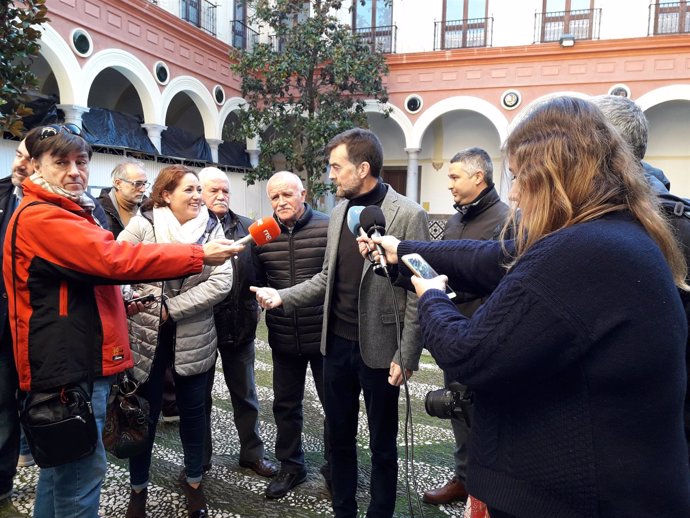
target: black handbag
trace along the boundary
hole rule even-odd
[[[149,444],[150,407],[147,399],[135,393],[139,385],[132,381],[124,374],[112,388],[107,403],[105,422],[102,436],[105,449],[118,458],[123,459],[138,455],[146,450]]]
[[[20,416],[20,420],[35,462],[41,468],[53,467],[68,463],[90,455],[94,452],[97,441],[97,429],[90,398],[80,385],[70,385],[51,391],[33,391],[29,393]]]

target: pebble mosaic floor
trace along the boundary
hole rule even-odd
[[[238,465],[238,440],[232,417],[232,409],[222,375],[217,375],[214,390],[213,432],[214,446],[213,469],[205,476],[204,484],[211,518],[303,518],[332,516],[329,495],[319,471],[322,462],[322,429],[323,415],[313,382],[308,375],[304,408],[305,419],[304,444],[309,474],[306,482],[298,486],[282,500],[267,500],[263,494],[269,481]],[[449,421],[428,417],[424,410],[424,398],[427,392],[441,386],[443,377],[430,355],[424,354],[420,369],[409,381],[409,390],[412,407],[414,444],[414,471],[405,469],[405,398],[401,391],[399,444],[400,462],[396,517],[461,517],[464,505],[434,506],[421,503],[421,495],[426,489],[443,485],[452,475],[453,439]],[[176,423],[159,423],[147,510],[149,518],[185,518],[186,514],[184,498],[175,480],[182,466],[182,455]],[[264,341],[257,340],[256,378],[261,407],[261,433],[266,445],[267,454],[271,459],[276,432],[272,417],[271,360],[270,350]],[[100,514],[102,518],[124,517],[129,495],[127,464],[111,457],[108,473],[102,489]],[[12,507],[0,509],[0,518],[31,517],[38,467],[20,468],[15,481],[15,492],[12,498]],[[360,458],[360,486],[358,492],[360,515],[365,516],[369,475],[368,431],[362,401],[358,439]],[[409,508],[406,481],[410,481],[409,493],[412,497],[412,513]]]

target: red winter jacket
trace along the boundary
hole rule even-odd
[[[49,389],[88,379],[91,356],[93,377],[112,375],[132,366],[124,304],[118,285],[136,281],[169,279],[199,272],[203,265],[203,251],[200,245],[176,244],[143,244],[117,243],[110,232],[99,227],[89,213],[68,198],[48,192],[27,179],[23,184],[24,197],[9,223],[4,244],[3,272],[9,304],[9,319],[20,386],[23,391]],[[16,275],[13,275],[13,257],[16,264]]]

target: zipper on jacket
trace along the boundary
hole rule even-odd
[[[64,317],[68,316],[68,286],[66,281],[61,281],[59,289],[59,316]]]
[[[290,264],[290,285],[293,286],[296,284],[296,276],[294,254],[294,234],[293,236],[294,226],[288,229],[289,253],[289,257],[293,260],[289,260]],[[298,355],[302,357],[302,350],[299,335],[298,317],[297,319],[296,309],[294,309],[292,314],[294,334],[294,338],[297,349]]]

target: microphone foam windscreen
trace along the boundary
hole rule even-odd
[[[370,231],[376,227],[382,235],[385,231],[386,223],[384,215],[380,207],[374,205],[365,207],[360,216],[360,224],[367,234],[370,235]]]
[[[281,231],[279,226],[273,217],[270,216],[259,219],[250,225],[248,229],[250,234],[257,245],[260,246],[264,245],[273,240],[280,235]]]
[[[355,236],[359,237],[359,229],[361,228],[360,219],[360,215],[364,208],[363,206],[351,206],[348,211],[347,216],[347,224],[349,229]]]

